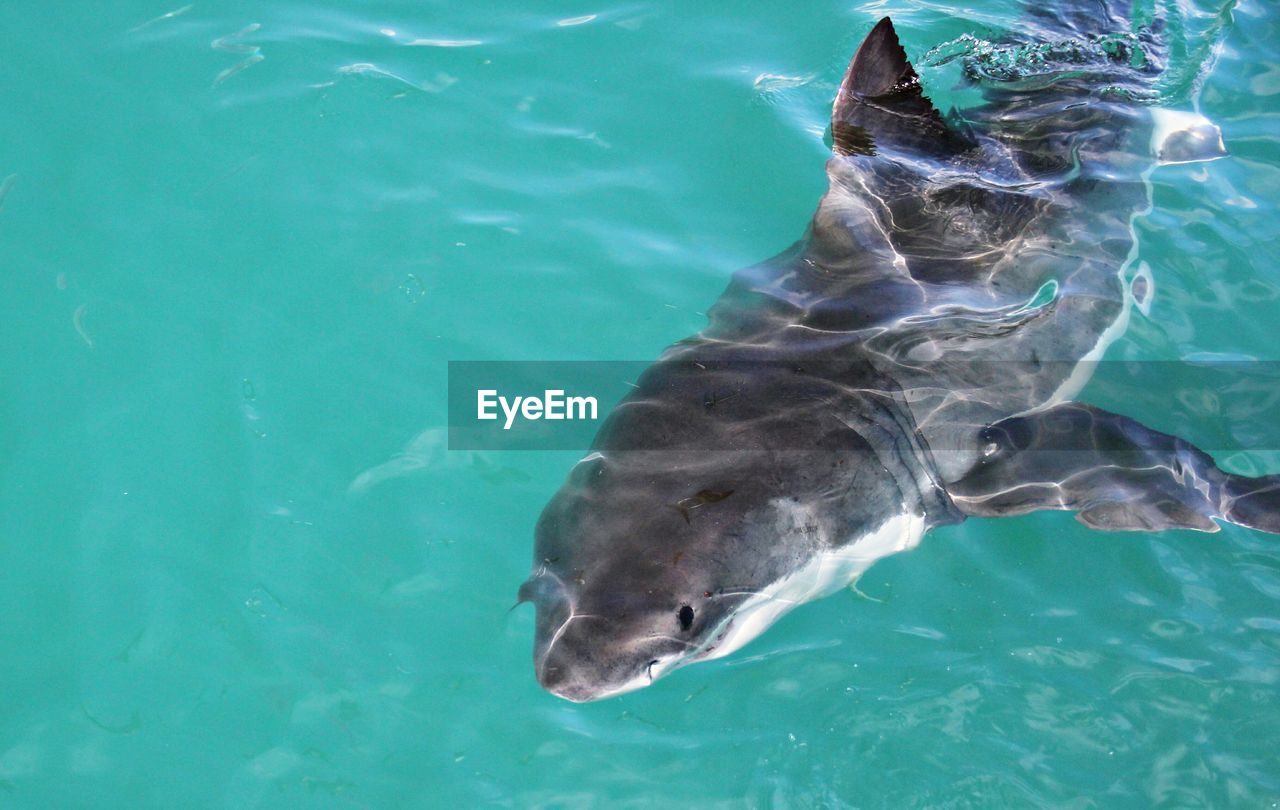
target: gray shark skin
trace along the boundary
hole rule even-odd
[[[1099,97],[1099,86],[1142,91],[1160,71],[1160,45],[1147,33],[1137,39],[1146,57],[1085,60],[1046,78],[992,84],[981,107],[944,118],[927,99],[888,17],[872,29],[851,63],[834,102],[829,186],[803,239],[775,258],[738,272],[711,312],[706,330],[669,348],[603,423],[590,453],[575,466],[538,521],[533,571],[519,597],[536,604],[535,672],[543,688],[572,701],[589,701],[643,687],[682,665],[730,654],[795,606],[845,587],[880,557],[913,547],[928,529],[976,515],[999,516],[1045,509],[1072,509],[1085,524],[1107,530],[1157,530],[1175,526],[1215,532],[1217,519],[1280,532],[1280,477],[1246,478],[1225,474],[1202,451],[1124,418],[1072,401],[1096,359],[1125,326],[1134,297],[1145,295],[1149,285],[1131,272],[1132,217],[1150,204],[1143,173],[1151,167],[1152,117],[1122,93]],[[1040,12],[1035,24],[1043,37],[1077,30],[1071,15]],[[1093,11],[1087,25],[1122,31],[1127,23]],[[1179,139],[1179,158],[1196,138]]]

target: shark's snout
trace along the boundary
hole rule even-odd
[[[654,652],[655,657],[647,659],[628,655],[624,660],[605,664],[580,655],[578,650],[566,646],[552,648],[544,658],[536,663],[537,678],[541,686],[554,695],[575,702],[588,702],[629,692],[649,685],[671,659]]]
[[[534,653],[535,672],[539,684],[550,693],[573,702],[587,702],[625,693],[647,686],[677,663],[682,643],[652,632],[641,617],[612,616],[590,611],[580,604],[581,594],[552,575],[531,578],[520,590],[520,600],[533,602],[537,611]]]
[[[553,694],[577,702],[593,699],[595,691],[582,669],[580,650],[589,650],[590,640],[572,626],[583,617],[575,613],[575,596],[559,577],[546,571],[533,574],[520,588],[519,601],[533,603],[536,610],[536,630],[534,650],[535,670],[538,681],[542,687]]]
[[[575,702],[587,702],[619,692],[602,683],[571,654],[567,654],[563,648],[551,650],[536,666],[537,677],[540,684],[545,690],[559,697]]]
[[[553,603],[539,606],[538,636],[535,648],[535,668],[538,680],[544,689],[560,697],[576,702],[596,700],[646,686],[652,681],[652,664],[662,659],[657,650],[647,650],[648,645],[639,640],[632,640],[611,621],[601,616],[576,612],[571,606],[565,607]]]

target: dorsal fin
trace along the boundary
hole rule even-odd
[[[896,90],[914,87],[919,94],[918,76],[910,63],[897,35],[890,17],[882,18],[864,40],[852,59],[841,86],[835,111],[839,115],[841,97],[874,97],[887,95]]]
[[[885,16],[870,32],[853,57],[834,102],[832,122],[833,148],[837,155],[875,154],[877,145],[932,154],[954,154],[972,145],[948,128],[937,110],[923,93],[918,75],[908,60],[890,18]]]

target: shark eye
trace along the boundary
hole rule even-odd
[[[690,629],[694,619],[694,609],[688,605],[683,605],[678,612],[677,617],[682,631],[686,631]]]

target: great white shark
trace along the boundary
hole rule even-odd
[[[669,348],[604,422],[589,454],[576,465],[537,523],[533,573],[520,589],[520,600],[536,603],[535,671],[543,688],[572,701],[594,700],[644,687],[678,667],[734,652],[795,606],[846,587],[879,558],[914,547],[929,528],[977,516],[1015,515],[1042,509],[1072,510],[1085,525],[1104,530],[1218,529],[1217,519],[1272,532],[1280,532],[1280,477],[1247,478],[1222,472],[1205,452],[1128,418],[1074,401],[1095,363],[1151,292],[1152,279],[1134,267],[1132,218],[1150,205],[1145,173],[1156,163],[1215,158],[1223,148],[1216,128],[1193,116],[1161,117],[1137,101],[1159,73],[1160,45],[1149,31],[1071,51],[1070,64],[1035,77],[987,84],[983,105],[944,117],[926,96],[888,17],[874,26],[849,64],[832,108],[829,186],[803,239],[775,258],[738,272],[710,313],[706,330]],[[1128,26],[1099,3],[1089,11],[1032,11],[1040,36]]]

